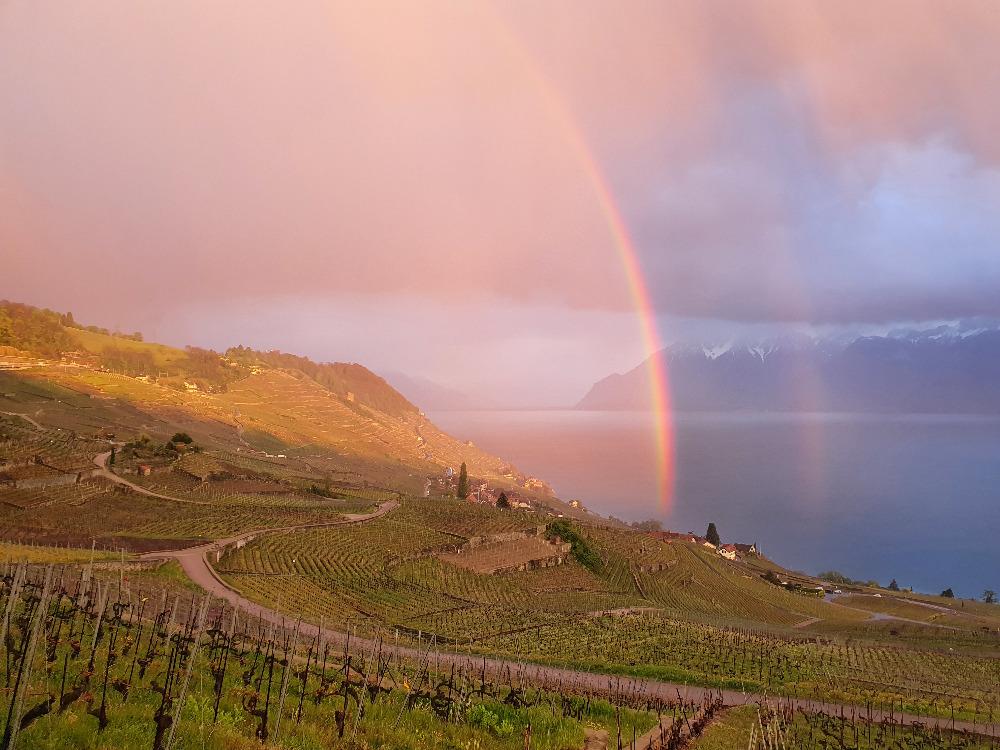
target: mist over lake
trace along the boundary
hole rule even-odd
[[[1000,419],[964,416],[805,414],[680,414],[674,417],[675,473],[673,508],[669,510],[658,507],[652,417],[643,412],[553,411],[442,411],[431,416],[444,429],[514,462],[519,468],[549,481],[562,499],[578,499],[594,511],[628,520],[659,518],[666,528],[703,533],[708,522],[715,521],[725,542],[759,542],[766,555],[789,567],[814,573],[833,568],[855,578],[875,579],[886,585],[894,577],[901,586],[936,593],[951,586],[959,596],[979,597],[984,589],[1000,587]]]

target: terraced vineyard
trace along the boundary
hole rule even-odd
[[[56,505],[81,506],[106,493],[112,489],[106,480],[92,479],[75,484],[26,489],[0,487],[0,503],[18,511],[36,511],[47,506]]]
[[[978,718],[1000,715],[1000,616],[994,607],[859,587],[833,602],[816,595],[814,579],[752,556],[733,563],[698,545],[665,541],[581,513],[582,522],[556,517],[561,507],[540,505],[532,512],[504,510],[447,498],[415,498],[433,476],[466,459],[475,478],[489,478],[496,489],[516,477],[498,459],[440,434],[413,408],[384,413],[346,391],[328,388],[302,371],[253,365],[223,390],[189,392],[101,370],[41,361],[14,375],[0,372],[0,407],[42,421],[0,415],[0,459],[22,462],[40,455],[52,466],[87,465],[115,440],[120,485],[102,477],[45,489],[0,489],[0,556],[69,565],[118,559],[119,550],[173,549],[233,537],[215,570],[232,589],[284,617],[423,649],[428,642],[473,656],[488,655],[606,673],[861,705],[888,704],[919,714]],[[180,553],[159,573],[172,592],[192,593],[184,572],[207,587],[219,585],[204,566],[206,546]],[[572,547],[560,566],[514,572],[499,566],[520,547],[526,561],[548,550],[555,535]],[[349,525],[322,526],[389,500],[389,514]],[[768,571],[802,584],[796,591],[767,581]],[[152,582],[152,571],[141,571],[135,579]],[[275,529],[249,538],[245,531]]]
[[[777,635],[766,631],[718,627],[674,620],[650,613],[587,619],[557,625],[495,644],[507,653],[520,653],[536,658],[588,663],[603,669],[613,669],[615,664],[642,666],[640,673],[675,679],[713,682],[719,685],[808,696],[818,691],[829,695],[831,688],[843,698],[858,699],[870,693],[911,701],[952,705],[968,712],[997,701],[1000,690],[1000,673],[995,655],[968,656],[863,643],[817,643],[815,639]]]
[[[395,513],[398,520],[430,528],[460,538],[468,538],[521,530],[540,524],[546,523],[547,518],[541,515],[521,513],[502,513],[489,506],[477,505],[451,499],[410,499]]]
[[[223,538],[245,530],[327,522],[338,519],[342,512],[370,507],[362,504],[311,505],[306,502],[254,503],[250,497],[238,502],[231,498],[209,505],[183,504],[146,496],[104,480],[93,480],[83,484],[45,490],[45,501],[24,510],[0,504],[0,534],[7,539],[30,539],[41,542],[49,541],[70,542],[88,547],[95,538],[101,546],[135,548],[155,548],[155,540],[190,540]],[[7,492],[0,490],[0,503],[4,503]],[[14,499],[21,498],[20,491],[13,491]]]
[[[48,429],[40,430],[24,418],[0,413],[0,466],[7,464],[13,465],[33,462],[36,457],[43,457],[45,464],[61,471],[70,472],[93,468],[92,459],[99,452],[106,449],[106,444],[78,434],[70,430]],[[19,407],[11,405],[14,409]]]
[[[947,705],[970,715],[1000,696],[1000,673],[996,656],[1000,638],[979,642],[993,653],[952,653],[841,639],[817,640],[790,627],[810,617],[823,617],[845,629],[867,623],[866,613],[767,583],[748,566],[731,563],[690,544],[667,544],[625,531],[589,528],[583,534],[602,557],[599,569],[592,572],[571,559],[564,566],[510,574],[478,574],[429,553],[453,547],[472,522],[457,517],[458,506],[445,502],[432,512],[434,501],[408,501],[394,514],[361,527],[279,535],[253,542],[224,559],[219,570],[247,596],[295,614],[377,630],[388,628],[405,637],[434,634],[440,641],[483,652],[557,663],[575,663],[606,671],[623,671],[669,679],[804,696],[820,695],[858,702],[872,695],[931,711]],[[474,507],[475,528],[496,531],[510,528],[513,516]]]

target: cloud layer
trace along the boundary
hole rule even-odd
[[[587,162],[596,161],[633,236],[658,311],[663,315],[750,322],[871,323],[1000,314],[1000,80],[1000,15],[992,2],[803,3],[797,2],[606,3],[594,0],[529,3],[451,2],[147,3],[97,0],[84,4],[14,1],[0,8],[0,295],[74,309],[101,320],[170,319],[174,311],[192,307],[284,309],[289,297],[314,307],[347,296],[453,306],[468,338],[490,328],[481,311],[508,308],[510,325],[551,309],[551,320],[533,319],[542,330],[564,330],[563,310],[625,312],[633,305]]]

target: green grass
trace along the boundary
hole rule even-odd
[[[74,547],[62,547],[39,545],[31,545],[0,542],[0,561],[11,563],[26,562],[34,564],[80,564],[89,562],[114,561],[121,559],[119,554],[102,550],[93,551],[86,549]]]
[[[624,736],[645,732],[656,720],[650,711],[611,704],[598,695],[572,697],[568,714],[560,694],[536,689],[521,694],[527,705],[505,699],[517,681],[491,677],[483,693],[473,692],[482,685],[473,666],[420,676],[418,664],[392,659],[383,662],[385,691],[373,699],[361,691],[362,713],[354,699],[348,705],[343,738],[338,731],[334,713],[344,707],[342,653],[336,645],[321,664],[312,658],[308,674],[299,671],[309,658],[304,640],[286,661],[282,637],[277,640],[276,660],[269,667],[256,648],[259,638],[249,621],[236,627],[238,636],[224,673],[211,671],[222,664],[208,631],[199,637],[200,647],[173,672],[171,695],[178,699],[171,711],[179,747],[224,750],[261,747],[255,735],[259,722],[248,710],[250,699],[267,708],[268,747],[301,750],[305,748],[395,748],[406,749],[523,748],[525,732],[530,728],[532,749],[553,750],[581,747],[586,726],[614,731],[619,722]],[[26,724],[16,746],[22,748],[108,748],[138,750],[153,746],[155,712],[162,702],[155,686],[164,684],[174,662],[166,631],[153,636],[149,620],[136,621],[127,606],[121,622],[104,621],[102,638],[94,640],[96,619],[71,610],[72,597],[62,597],[58,609],[65,617],[46,619],[44,640],[50,650],[38,649],[24,678],[25,710],[32,710],[44,696],[68,695],[77,687],[76,698]],[[186,603],[176,569],[165,566],[144,574],[146,584],[161,584],[169,613],[175,593]],[[373,653],[352,651],[353,674],[360,668],[372,675]],[[452,684],[458,697],[446,711],[431,695]],[[22,640],[31,621],[13,618],[10,632],[13,644]],[[161,596],[150,591],[143,608],[154,615]],[[429,691],[408,707],[406,701],[411,690]],[[108,722],[102,730],[98,728],[97,716],[102,705]],[[320,694],[321,673],[332,688]],[[0,696],[4,716],[11,690]],[[217,694],[213,673],[222,679]],[[127,695],[113,688],[128,685]],[[9,664],[17,671],[17,656]],[[186,616],[182,606],[177,623]],[[225,612],[219,622],[230,622]],[[287,671],[287,688],[281,689]]]
[[[84,352],[100,355],[107,348],[116,348],[132,352],[147,352],[151,355],[156,366],[161,369],[171,371],[177,368],[182,362],[186,361],[187,355],[183,350],[152,342],[141,342],[130,339],[74,328],[66,328],[66,330]]]

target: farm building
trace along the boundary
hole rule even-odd
[[[748,544],[741,544],[737,543],[735,546],[737,551],[742,554],[758,555],[758,549],[756,543]]]

